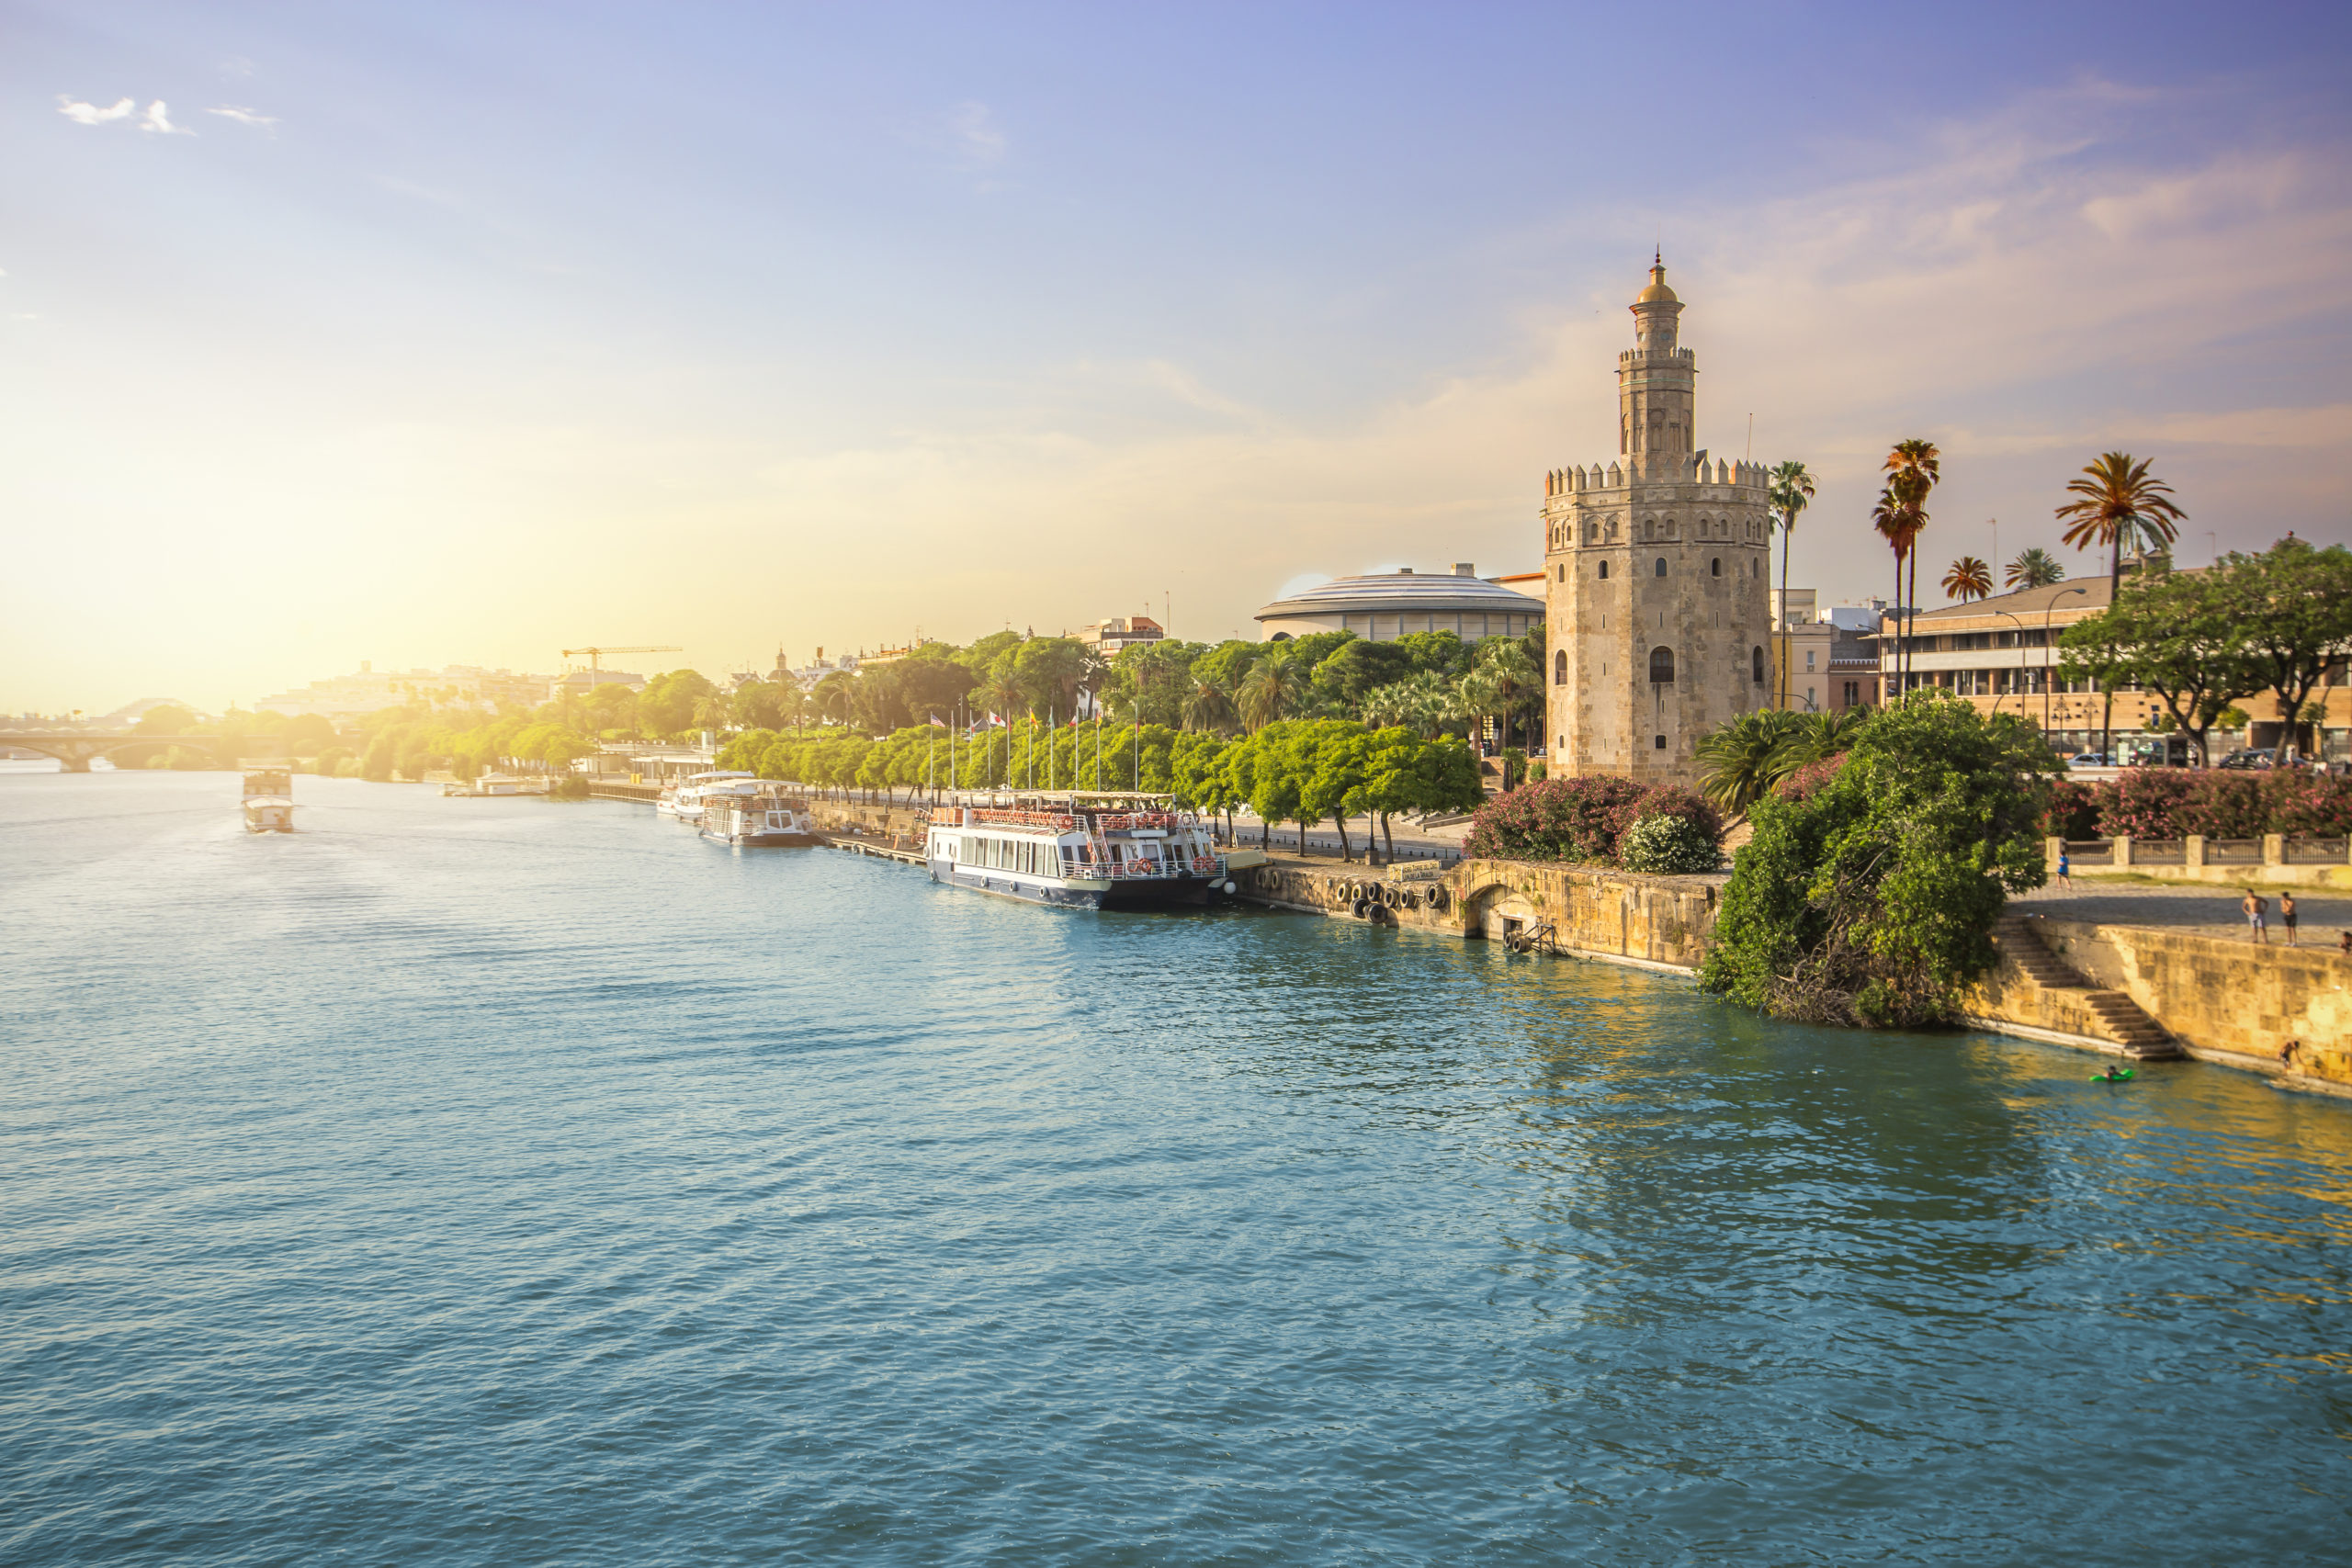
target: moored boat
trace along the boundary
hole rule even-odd
[[[1122,909],[1205,904],[1212,890],[1231,894],[1236,888],[1206,824],[1170,796],[1113,792],[1069,792],[1017,795],[983,807],[961,806],[936,810],[926,832],[924,856],[932,879],[947,886],[1065,908]]]
[[[739,771],[717,771],[693,774],[664,789],[656,801],[656,814],[693,825],[703,821],[705,800],[714,794],[731,793],[737,794],[756,793],[762,786],[755,774]]]
[[[822,842],[816,831],[805,800],[771,788],[756,792],[729,790],[707,795],[702,802],[701,836],[720,842],[745,847],[809,847]]]

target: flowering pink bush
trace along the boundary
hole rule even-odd
[[[1655,816],[1677,817],[1694,824],[1713,843],[1720,840],[1723,824],[1715,809],[1695,793],[1677,785],[1645,786],[1618,777],[1589,776],[1532,782],[1489,801],[1476,815],[1464,846],[1468,855],[1529,861],[1617,863],[1619,840],[1637,820]]]
[[[2225,839],[2251,839],[2273,832],[2298,837],[2338,837],[2352,834],[2352,781],[2301,772],[2203,771],[2151,768],[2130,770],[2116,780],[2087,784],[2057,781],[2044,822],[2047,833],[2069,838],[2129,836],[2136,839],[2176,840],[2194,835]]]
[[[1795,802],[1807,801],[1833,780],[1845,764],[1850,753],[1841,754],[1799,767],[1775,784],[1770,792],[1776,797]]]

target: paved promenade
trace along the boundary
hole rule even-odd
[[[2244,942],[2249,933],[2239,906],[2245,890],[2228,886],[2164,886],[2104,884],[2098,878],[2076,877],[2072,891],[2052,884],[2011,902],[2022,911],[2064,919],[2194,931],[2200,934]],[[2314,889],[2298,893],[2299,944],[2335,947],[2344,930],[2352,927],[2352,893]],[[2278,919],[2278,890],[2265,888],[2270,939],[2275,945],[2285,941]]]

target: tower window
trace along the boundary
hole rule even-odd
[[[1663,734],[1657,734],[1654,740],[1654,750],[1666,750],[1667,739]]]
[[[1711,575],[1716,577],[1722,576],[1720,558],[1711,558]]]
[[[1557,573],[1557,581],[1565,581],[1565,564],[1563,563],[1558,567]]]
[[[1654,684],[1672,684],[1675,678],[1673,655],[1670,649],[1661,646],[1653,649],[1649,655],[1649,680]]]
[[[1554,665],[1554,678],[1555,686],[1566,684],[1567,664],[1565,649],[1555,651]]]
[[[1599,562],[1598,574],[1600,580],[1606,581],[1609,576],[1609,562],[1604,559]]]
[[[1668,575],[1668,565],[1665,558],[1657,558],[1655,566],[1655,577],[1663,578]]]
[[[1754,683],[1760,685],[1766,682],[1764,649],[1758,645],[1752,649],[1751,661],[1752,677]]]

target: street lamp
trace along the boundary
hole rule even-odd
[[[1994,612],[1998,615],[2009,619],[2018,626],[2020,640],[2019,644],[2020,659],[2019,670],[2021,673],[2023,666],[2022,652],[2023,649],[2022,638],[2023,626],[2018,616],[2008,612]],[[1996,703],[1993,713],[1997,715],[2001,700],[2005,697],[2006,693],[1996,694]]]
[[[2080,587],[2065,589],[2053,596],[2045,611],[2045,679],[2044,682],[2045,712],[2043,728],[2045,744],[2051,725],[2051,664],[2049,633],[2052,615],[2058,599],[2073,594],[2087,595],[2087,590]]]

